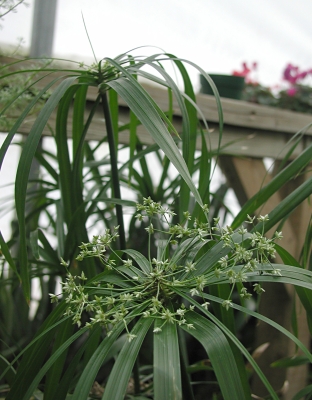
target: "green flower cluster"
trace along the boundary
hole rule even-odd
[[[107,61],[101,59],[99,62],[91,64],[90,66],[85,65],[83,62],[79,63],[79,67],[85,70],[86,73],[83,79],[90,81],[90,78],[94,83],[94,85],[98,86],[100,91],[102,94],[109,89],[108,85],[106,83],[113,80],[117,79],[121,76],[121,72]]]
[[[80,326],[84,310],[92,315],[86,325],[101,324],[110,333],[117,323],[123,322],[130,342],[133,338],[127,327],[131,315],[132,319],[139,307],[141,311],[137,314],[164,321],[154,329],[154,333],[160,332],[165,323],[176,323],[192,329],[192,325],[186,323],[185,313],[194,306],[187,307],[184,303],[178,303],[175,288],[202,298],[202,306],[207,309],[209,304],[204,298],[204,291],[209,285],[225,282],[232,284],[232,290],[228,299],[223,302],[223,306],[227,309],[232,306],[231,296],[236,284],[246,282],[249,274],[262,273],[263,265],[270,265],[270,259],[275,257],[274,240],[283,237],[277,232],[273,239],[269,239],[259,232],[249,233],[244,226],[234,233],[230,227],[220,228],[218,220],[214,220],[214,227],[207,223],[202,224],[195,221],[192,227],[188,227],[190,219],[189,213],[185,213],[185,223],[172,225],[171,220],[175,213],[146,197],[141,204],[137,204],[137,220],[149,219],[149,225],[146,229],[150,239],[157,234],[162,237],[167,234],[166,245],[162,245],[157,258],[146,258],[141,254],[133,250],[124,250],[131,258],[123,259],[112,249],[112,244],[118,236],[116,227],[112,233],[107,229],[103,235],[94,236],[91,242],[82,244],[76,260],[82,260],[88,257],[98,257],[104,266],[105,272],[100,275],[99,282],[92,281],[87,284],[85,275],[75,276],[69,274],[63,284],[63,293],[68,306],[65,315],[72,315],[73,322]],[[192,260],[184,254],[196,247],[200,248],[210,242],[220,245],[224,251],[213,267],[202,273],[196,268],[201,259],[196,259],[195,254]],[[161,227],[167,224],[169,228],[165,231],[155,228],[152,222],[155,218],[162,221]],[[239,295],[243,298],[248,298],[252,295],[243,286]],[[264,291],[258,282],[253,286],[255,292],[259,294]],[[279,274],[281,272],[272,267],[268,273]],[[51,294],[52,301],[57,301],[58,296]],[[265,216],[257,219],[264,222],[269,218]],[[254,218],[248,217],[247,223],[253,223]]]
[[[230,299],[236,283],[241,283],[246,282],[248,273],[256,273],[259,269],[259,265],[264,265],[271,264],[270,260],[274,258],[276,253],[273,241],[282,239],[282,232],[275,232],[274,237],[270,239],[264,236],[264,233],[257,232],[249,233],[245,227],[238,228],[237,232],[242,238],[241,243],[234,242],[233,237],[234,231],[229,227],[224,228],[218,228],[220,231],[220,240],[224,243],[223,247],[228,247],[230,250],[226,257],[219,257],[218,266],[215,270],[215,274],[217,278],[226,277],[232,285],[232,289],[228,299],[223,302],[223,306],[227,309],[233,304]],[[253,295],[244,287],[241,288],[240,297],[248,299]],[[255,293],[260,294],[265,291],[259,283],[253,285]],[[270,270],[265,272],[275,275],[281,275],[281,271],[273,267]],[[258,221],[264,223],[269,220],[268,215],[257,217]],[[251,218],[248,214],[246,224],[253,224],[255,217]]]

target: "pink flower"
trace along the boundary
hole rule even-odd
[[[299,67],[293,65],[289,63],[286,67],[283,73],[283,79],[289,82],[289,83],[293,85],[295,84],[300,80],[304,79],[307,75],[312,73],[312,71],[311,69],[306,71],[299,71]]]
[[[297,91],[298,90],[294,87],[290,88],[286,91],[286,92],[288,96],[292,97],[296,95]]]
[[[232,72],[232,75],[237,76],[247,77],[251,71],[250,69],[245,66],[244,65],[243,63],[243,67],[242,71],[236,71],[236,70]]]
[[[257,69],[257,63],[255,62],[252,63],[250,67],[248,67],[246,62],[243,62],[242,65],[242,69],[243,70],[239,71],[236,70],[232,72],[232,75],[236,76],[240,76],[245,78],[246,82],[251,83],[255,83],[250,77],[251,72]]]
[[[283,79],[293,84],[296,82],[296,76],[298,69],[299,68],[292,65],[293,64],[288,64],[285,69],[283,73]]]

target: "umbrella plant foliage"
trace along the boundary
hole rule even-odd
[[[39,87],[8,133],[0,152],[0,166],[13,139],[27,116],[44,96],[44,102],[23,145],[15,182],[15,200],[18,228],[7,243],[0,234],[1,250],[9,269],[7,282],[2,278],[13,304],[17,287],[21,285],[25,304],[32,299],[31,281],[34,277],[40,280],[42,300],[33,321],[28,321],[30,334],[17,352],[7,338],[9,351],[7,358],[1,355],[2,375],[10,390],[7,399],[28,399],[36,393],[44,393],[44,399],[94,399],[94,383],[101,378],[104,385],[97,398],[108,399],[140,398],[169,399],[195,399],[188,348],[191,338],[203,346],[214,383],[205,382],[207,396],[219,395],[226,399],[251,399],[250,380],[245,365],[247,361],[262,380],[273,399],[278,398],[270,384],[236,334],[234,309],[265,321],[293,340],[311,363],[312,355],[296,337],[279,325],[259,314],[247,305],[263,291],[262,282],[281,282],[295,285],[307,311],[311,310],[312,273],[302,267],[274,242],[283,236],[279,231],[269,240],[264,234],[283,219],[312,193],[312,181],[307,181],[266,216],[256,218],[252,215],[280,188],[307,166],[312,156],[312,145],[286,167],[236,215],[232,227],[223,226],[218,214],[217,195],[210,190],[214,159],[221,151],[223,118],[219,96],[209,76],[193,63],[165,53],[139,58],[124,54],[114,59],[106,58],[89,67],[59,68],[49,64],[38,70],[15,71],[12,65],[2,67],[1,74],[6,80],[22,73],[37,73],[35,83],[29,83],[4,106],[2,113],[3,119],[16,101],[35,84]],[[219,151],[213,152],[209,147],[209,130],[196,103],[196,99],[186,66],[194,67],[207,78],[214,91],[219,113]],[[140,82],[141,77],[164,87],[168,94],[168,110],[163,111]],[[103,116],[103,140],[94,145],[86,140],[93,118],[99,109]],[[56,153],[39,147],[43,132],[55,111],[55,125],[50,127],[55,141]],[[142,125],[156,143],[148,146],[141,143],[136,131]],[[130,109],[129,120],[122,123],[119,114],[118,97],[122,98]],[[181,131],[177,132],[173,122],[173,104],[178,107],[182,120]],[[170,62],[182,79],[183,90],[165,69]],[[40,164],[41,175],[33,179],[30,173],[34,159]],[[129,133],[129,145],[120,145],[118,135],[126,129]],[[99,159],[96,154],[103,143],[108,147],[108,155]],[[276,250],[287,265],[273,265]],[[97,92],[90,108],[87,93],[91,89]],[[160,171],[156,180],[151,171],[156,161]],[[196,152],[196,139],[201,139],[200,157]],[[125,223],[124,210],[130,210],[129,224]],[[89,232],[93,224],[99,231],[95,236]],[[5,329],[11,329],[18,321],[11,321]],[[46,225],[41,222],[43,214],[48,221]],[[133,381],[134,388],[130,394],[129,384]],[[57,281],[61,281],[61,291],[57,287]],[[26,306],[23,316],[28,319]]]

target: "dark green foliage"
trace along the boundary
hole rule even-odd
[[[44,399],[87,399],[95,380],[106,387],[102,399],[123,399],[127,392],[132,373],[137,398],[181,399],[185,389],[190,400],[196,391],[191,370],[210,372],[204,385],[208,399],[216,395],[226,399],[250,399],[251,395],[245,364],[247,359],[266,386],[273,399],[278,397],[238,337],[235,309],[246,315],[262,319],[287,335],[303,350],[308,361],[312,359],[310,353],[295,337],[273,322],[249,309],[242,300],[232,301],[232,293],[242,289],[242,281],[233,283],[231,273],[238,274],[242,265],[234,263],[231,271],[219,277],[217,271],[222,257],[234,257],[236,248],[249,250],[251,233],[242,234],[229,230],[226,236],[222,229],[213,231],[214,219],[227,210],[223,202],[228,187],[223,185],[213,194],[210,188],[215,157],[206,142],[208,127],[203,130],[193,88],[183,62],[172,55],[161,54],[145,58],[125,55],[112,59],[106,58],[88,69],[60,69],[49,66],[37,72],[51,75],[51,81],[31,101],[16,120],[0,150],[0,166],[8,148],[24,119],[51,86],[60,81],[41,109],[23,145],[15,182],[15,201],[18,223],[11,240],[7,242],[0,236],[1,250],[5,260],[0,282],[1,338],[1,380],[10,390],[7,400],[28,400],[37,389],[44,393]],[[84,282],[75,288],[94,302],[111,297],[117,312],[122,305],[116,293],[126,295],[136,293],[138,283],[146,279],[150,297],[144,295],[120,321],[112,319],[97,326],[77,328],[72,319],[74,307],[80,308],[79,296],[62,300],[59,305],[50,304],[48,294],[55,300],[60,280],[65,293],[70,275]],[[283,255],[286,266],[261,264],[245,278],[250,283],[277,281],[294,284],[307,311],[311,308],[312,273],[301,267],[278,247],[278,252]],[[232,230],[236,229],[280,188],[304,169],[312,157],[311,145],[242,208],[234,219]],[[311,180],[305,182],[270,213],[270,221],[260,221],[253,231],[263,233],[285,218],[312,193]],[[136,204],[145,202],[149,197],[165,208],[170,206],[174,213],[172,220],[137,218]],[[162,110],[140,83],[137,77],[143,77],[163,86],[169,98],[168,110]],[[44,128],[56,109],[56,122],[52,129],[56,152],[39,147]],[[187,220],[198,229],[197,235],[182,237],[172,246],[167,234],[169,222],[177,229],[188,229]],[[103,136],[96,144],[87,141],[92,121],[99,109],[103,114]],[[117,235],[102,253],[97,253],[97,241],[92,242],[92,233],[104,237],[107,229]],[[83,325],[99,317],[86,300],[75,323]],[[33,299],[32,282],[38,282],[42,297],[33,319],[29,318],[28,305]],[[184,90],[180,89],[166,71],[165,64],[172,61],[183,79]],[[30,192],[30,170],[34,158],[40,165],[37,188]],[[173,99],[177,102],[182,119],[182,132],[177,132],[173,123]],[[156,144],[148,145],[141,144],[136,131],[142,126],[147,130]],[[118,95],[130,108],[129,120],[121,123],[118,105]],[[196,360],[196,367],[189,365],[188,358],[199,342],[203,347],[202,358]],[[150,311],[150,302],[159,295],[162,313],[143,314]],[[129,145],[120,145],[119,134],[129,129]],[[223,123],[220,99],[216,96],[220,121],[220,144]],[[87,91],[97,89],[97,94],[90,108]],[[164,268],[157,279],[152,275],[157,268],[156,258]],[[202,140],[201,153],[196,153],[196,140],[200,136]],[[29,233],[29,223],[35,216],[38,225]],[[79,257],[86,247],[95,257]],[[154,67],[157,77],[145,71],[144,66]],[[185,287],[174,286],[173,277],[185,283]],[[195,288],[199,288],[200,296],[189,296]],[[33,200],[31,209],[26,207],[30,193]],[[99,150],[108,147],[109,151],[99,157]],[[188,309],[184,320],[176,315],[183,315],[184,306]],[[214,306],[205,307],[204,300],[209,300]],[[226,237],[233,247],[224,247]],[[205,76],[216,92],[210,76]],[[130,269],[127,263],[130,258],[134,262]],[[62,73],[62,79],[53,77],[57,73]],[[146,347],[153,354],[144,354]],[[305,260],[310,259],[305,248]]]

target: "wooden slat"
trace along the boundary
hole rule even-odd
[[[268,130],[274,132],[290,133],[294,134],[309,124],[312,124],[312,114],[307,114],[295,112],[287,110],[250,103],[244,101],[222,98],[221,100],[224,117],[224,124],[238,127],[251,128],[258,130]],[[215,122],[219,121],[216,102],[214,96],[206,95],[198,93],[196,96],[198,105],[207,121]],[[166,92],[161,88],[150,86],[144,86],[157,102],[163,110],[168,109],[168,102]],[[181,115],[176,102],[174,102],[175,115]],[[306,134],[312,136],[312,129],[310,128]]]
[[[221,154],[258,158],[269,157],[271,158],[282,159],[294,143],[290,141],[291,136],[284,133],[252,130],[225,125],[223,133]],[[101,110],[99,109],[95,114],[87,135],[87,140],[101,140],[106,135],[105,126]],[[219,143],[219,137],[218,126],[215,124],[210,124],[210,133],[206,135],[206,140],[212,150],[216,151]],[[312,138],[305,136],[300,142],[292,154],[291,158],[298,156],[308,144],[312,142]],[[27,134],[35,120],[36,115],[29,115],[19,130],[20,133]],[[147,144],[153,143],[153,139],[143,127],[138,127],[138,135],[142,143]],[[119,117],[121,123],[128,123],[129,110],[125,107],[121,107]],[[129,143],[129,132],[126,130],[120,133],[120,143],[126,144]],[[177,130],[181,133],[182,122],[180,117],[175,117],[174,123]],[[54,129],[56,114],[53,113],[49,121],[50,126]],[[51,132],[47,126],[42,134],[49,136]],[[199,137],[196,148],[201,149],[201,139]],[[70,116],[68,122],[70,127],[72,121]]]

